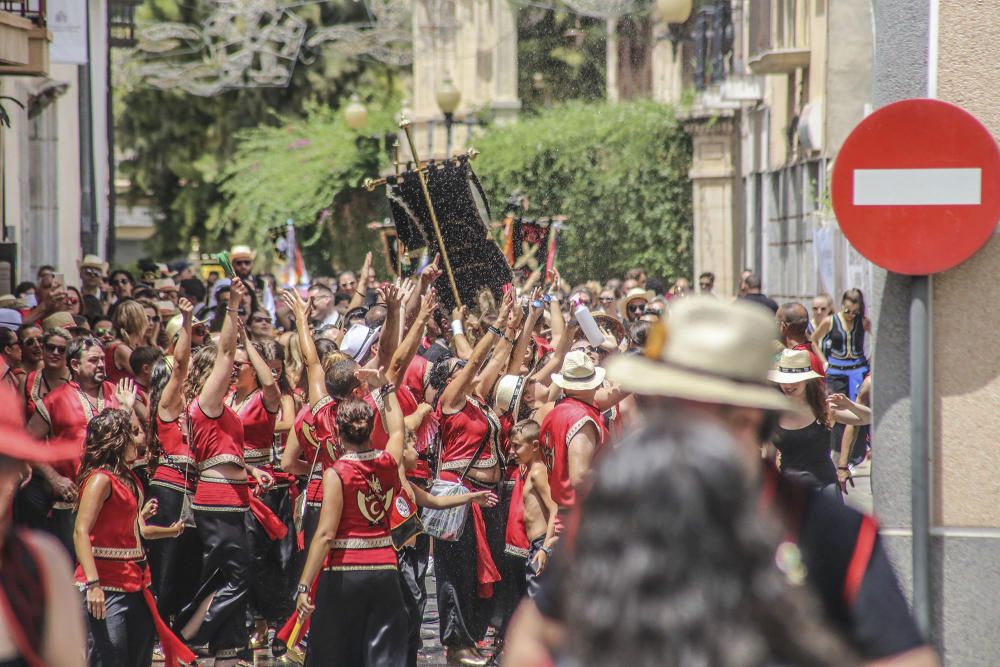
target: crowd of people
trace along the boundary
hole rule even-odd
[[[434,288],[446,280],[436,258],[413,277],[379,281],[370,252],[361,268],[284,291],[256,268],[253,250],[239,245],[229,253],[232,273],[199,276],[183,261],[136,277],[89,255],[79,263],[79,289],[49,266],[0,301],[0,388],[10,409],[0,414],[0,619],[0,665],[150,665],[157,650],[170,666],[210,655],[218,667],[246,662],[259,647],[315,665],[402,666],[417,665],[430,576],[436,580],[439,635],[450,665],[566,665],[846,665],[892,658],[902,665],[937,664],[912,620],[872,519],[844,505],[853,467],[869,455],[870,369],[865,342],[870,328],[861,291],[847,290],[839,309],[823,294],[806,306],[769,300],[753,272],[742,276],[738,300],[715,297],[712,273],[666,285],[637,267],[619,279],[567,286],[556,271],[518,275],[507,291],[446,312]]]

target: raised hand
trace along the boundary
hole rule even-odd
[[[402,302],[400,289],[394,285],[389,284],[379,288],[378,293],[381,299],[385,301],[387,308],[391,311],[398,311]]]
[[[510,289],[504,296],[499,309],[497,320],[498,323],[503,323],[507,321],[514,304],[514,290]]]
[[[388,383],[385,373],[385,369],[381,367],[377,369],[360,368],[355,371],[355,376],[359,381],[368,383],[369,387],[374,388],[379,388]]]
[[[306,302],[295,289],[283,291],[280,296],[283,302],[292,312],[297,319],[307,317],[312,304]]]
[[[374,278],[373,255],[371,251],[366,253],[366,254],[359,280],[356,290],[364,292],[368,287],[370,283]]]
[[[239,308],[245,295],[247,294],[247,289],[242,280],[238,278],[234,278],[231,282],[230,294],[229,301],[226,308],[232,312]]]
[[[434,260],[427,266],[423,270],[420,277],[424,284],[425,285],[433,284],[443,273],[439,266],[440,260],[440,254],[436,254]]]
[[[182,316],[182,319],[185,325],[191,322],[192,315],[194,311],[194,306],[188,299],[181,297],[178,301],[178,308]]]
[[[432,314],[437,305],[436,291],[433,287],[429,287],[424,295],[421,299],[421,303],[418,317],[426,319]]]
[[[123,378],[117,385],[115,393],[115,397],[122,409],[129,411],[133,410],[137,394],[137,390],[135,382],[130,378]]]

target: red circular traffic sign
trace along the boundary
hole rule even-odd
[[[972,257],[989,239],[1000,220],[1000,149],[990,132],[973,116],[956,105],[929,99],[910,99],[888,105],[869,115],[851,132],[835,160],[832,182],[833,203],[838,222],[848,241],[866,258],[887,270],[910,275],[932,274],[949,269]]]

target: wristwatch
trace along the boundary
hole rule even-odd
[[[546,546],[542,546],[539,550],[546,553],[548,557],[552,557],[552,551],[551,547]]]
[[[303,593],[308,593],[309,588],[306,584],[299,583],[296,588],[296,590],[293,596],[293,602],[296,602],[298,597]]]

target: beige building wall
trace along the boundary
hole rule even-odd
[[[81,204],[80,168],[79,102],[78,69],[76,65],[52,64],[50,78],[71,83],[66,92],[55,103],[58,116],[58,143],[57,188],[59,209],[58,214],[58,267],[68,277],[73,276],[75,280],[78,275],[76,263],[79,258],[79,243]]]
[[[1000,423],[1000,359],[996,343],[1000,325],[1000,281],[1000,240],[996,235],[980,253],[964,265],[934,278],[934,368],[936,400],[940,409],[934,460],[935,502],[932,520],[938,527],[1000,528],[1000,456],[996,455]],[[1000,40],[1000,21],[984,19],[984,2],[941,2],[940,7],[939,59],[937,97],[961,106],[982,121],[995,137],[1000,137],[1000,70],[992,66]]]

